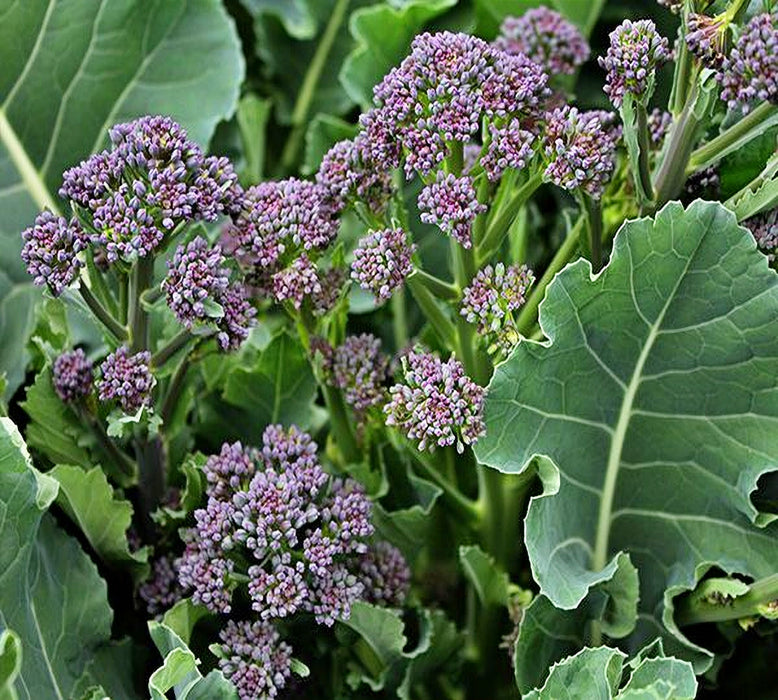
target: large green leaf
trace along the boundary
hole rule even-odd
[[[340,81],[353,100],[365,107],[372,105],[372,89],[394,65],[398,64],[405,56],[415,35],[419,33],[424,24],[456,4],[456,0],[411,0],[398,8],[383,3],[359,10],[352,15],[350,22],[350,30],[357,44],[343,64],[340,74]]]
[[[690,700],[696,696],[697,683],[691,664],[672,658],[659,657],[651,658],[639,658],[625,665],[625,655],[620,651],[607,647],[585,649],[554,666],[544,686],[523,696],[525,700],[550,700],[554,698],[572,698],[607,700]]]
[[[271,423],[296,424],[304,429],[310,422],[313,402],[316,394],[317,385],[304,351],[299,342],[285,332],[278,335],[260,355],[253,367],[238,367],[227,378],[224,391],[224,400],[249,412],[256,435],[255,439],[259,439],[263,427]]]
[[[0,629],[11,629],[18,635],[22,646],[22,667],[15,686],[19,698],[30,700],[69,698],[96,657],[95,653],[109,641],[113,614],[107,602],[107,589],[95,566],[75,541],[60,530],[46,510],[57,495],[57,482],[34,470],[19,432],[9,419],[0,417]]]
[[[544,595],[560,609],[575,610],[595,585],[616,580],[620,552],[626,552],[638,572],[640,584],[639,621],[630,641],[669,632],[704,669],[710,654],[686,640],[672,619],[672,596],[694,587],[702,573],[714,566],[758,579],[774,572],[778,556],[778,527],[772,514],[759,512],[750,499],[759,478],[778,465],[778,312],[778,280],[750,236],[721,205],[697,201],[686,210],[672,202],[652,218],[625,223],[617,236],[610,265],[595,278],[584,260],[566,267],[550,286],[541,308],[541,324],[548,342],[522,342],[511,358],[496,370],[486,404],[487,434],[475,449],[481,462],[504,472],[520,472],[540,453],[554,462],[541,476],[546,492],[532,500],[526,521],[525,538],[534,575]]]
[[[31,0],[0,2],[0,249],[0,267],[17,281],[26,279],[18,255],[21,245],[20,232],[43,206],[56,209],[54,195],[61,182],[62,171],[101,147],[111,124],[147,113],[168,113],[183,124],[194,139],[206,145],[218,121],[233,114],[244,69],[236,31],[219,0]]]

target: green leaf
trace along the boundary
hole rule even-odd
[[[473,586],[482,604],[486,605],[490,604],[504,606],[508,604],[508,599],[510,582],[507,574],[498,567],[493,558],[476,545],[459,547],[459,559],[466,576]]]
[[[592,32],[605,4],[605,0],[591,0],[591,2],[581,2],[581,0],[551,0],[551,6],[572,22],[577,25],[584,35],[588,37]]]
[[[220,0],[94,0],[90,2],[56,2],[52,0],[28,0],[6,6],[0,26],[0,251],[0,267],[15,281],[27,281],[19,255],[21,247],[20,231],[31,223],[40,208],[57,209],[55,195],[63,171],[105,144],[109,126],[146,113],[167,113],[187,127],[190,136],[205,146],[219,121],[233,114],[245,68],[236,31]]]
[[[237,367],[227,378],[223,394],[224,401],[251,412],[251,421],[257,436],[261,434],[262,427],[272,423],[295,424],[304,428],[310,423],[313,403],[318,388],[303,348],[295,338],[285,332],[276,336],[267,348],[260,353],[253,367]]]
[[[619,554],[626,551],[640,578],[639,622],[630,640],[667,634],[701,670],[710,664],[710,653],[686,639],[673,620],[672,597],[694,587],[701,574],[712,567],[758,579],[770,574],[778,557],[778,528],[772,514],[759,512],[750,499],[760,476],[775,470],[778,459],[778,391],[774,379],[778,372],[778,278],[757,251],[752,237],[722,205],[697,201],[686,210],[672,202],[651,219],[627,222],[617,235],[610,265],[594,279],[587,262],[577,261],[558,274],[541,306],[541,325],[548,342],[523,342],[494,375],[485,407],[487,434],[475,448],[481,462],[504,472],[521,472],[538,453],[553,461],[544,474],[544,493],[531,501],[524,531],[534,578],[553,605],[574,612],[595,584],[611,581],[619,568]]]
[[[535,690],[524,695],[524,700],[550,700],[556,698],[580,698],[604,700],[672,700],[690,700],[696,696],[697,684],[691,664],[672,658],[654,658],[637,660],[630,674],[631,662],[625,666],[624,662],[626,655],[619,650],[607,647],[586,648],[551,668],[547,681],[540,690]]]
[[[387,73],[405,57],[413,39],[427,22],[455,5],[457,0],[412,0],[398,7],[383,3],[358,10],[352,14],[349,24],[351,34],[356,42],[356,46],[346,58],[340,72],[340,81],[350,97],[364,108],[372,104],[372,89]]]
[[[22,653],[21,642],[18,636],[11,630],[5,629],[0,634],[0,700],[14,700],[18,697],[14,688],[14,683],[20,672],[22,660]]]
[[[130,552],[127,537],[127,531],[132,522],[133,507],[128,501],[117,498],[102,469],[95,467],[87,471],[77,466],[59,465],[47,473],[60,485],[56,502],[74,523],[78,526],[96,553],[108,564],[129,570],[136,583],[148,574],[148,549],[144,547],[136,552]]]
[[[202,605],[195,604],[188,598],[179,601],[164,614],[162,623],[166,626],[180,638],[184,644],[188,644],[193,630],[198,621],[209,614],[208,609]]]
[[[51,371],[47,368],[37,375],[33,384],[27,388],[26,399],[20,405],[30,418],[26,431],[26,436],[29,446],[39,451],[54,463],[76,464],[86,468],[93,466],[93,462],[84,446],[86,436],[84,428],[70,408],[56,394],[52,382]]]
[[[30,284],[18,284],[6,295],[1,294],[0,309],[0,364],[6,376],[6,384],[0,397],[9,400],[24,380],[25,371],[30,358],[27,342],[35,326],[35,307],[40,298],[39,290]],[[19,247],[14,239],[12,245],[3,238],[2,222],[3,210],[0,209],[0,252],[0,271],[2,270],[6,256],[17,254]],[[0,169],[2,166],[2,149],[0,145]],[[2,187],[0,183],[0,202],[2,202]]]
[[[319,25],[317,17],[312,9],[314,5],[308,0],[239,0],[254,17],[264,14],[275,15],[281,22],[286,32],[291,36],[299,40],[312,39],[315,35]]]
[[[357,126],[331,115],[317,114],[311,122],[306,132],[304,161],[301,169],[304,174],[311,174],[317,171],[323,157],[334,144],[339,141],[353,138],[357,132]]]
[[[19,432],[9,419],[0,417],[0,629],[12,629],[19,637],[23,650],[21,672],[16,682],[16,692],[21,700],[39,700],[43,698],[69,698],[98,651],[109,641],[113,614],[107,602],[107,589],[95,566],[76,542],[62,531],[46,511],[56,496],[58,486],[56,481],[34,470]]]
[[[260,182],[264,176],[266,154],[267,128],[272,109],[272,102],[268,99],[263,99],[251,93],[244,96],[239,103],[236,116],[240,132],[244,155],[246,162],[245,168],[241,174],[241,182],[246,186]]]

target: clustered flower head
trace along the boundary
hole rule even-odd
[[[122,346],[114,352],[107,356],[100,366],[100,378],[97,385],[99,400],[104,401],[117,400],[124,413],[133,413],[150,402],[151,396],[151,391],[157,382],[150,370],[151,355],[147,350],[132,354],[126,346]]]
[[[444,232],[456,240],[465,248],[470,248],[472,244],[471,231],[475,218],[486,209],[485,205],[478,202],[473,180],[468,176],[458,177],[441,172],[437,174],[436,181],[426,186],[419,195],[418,202],[421,222],[436,225]]]
[[[255,271],[254,277],[262,282],[259,289],[280,303],[287,301],[299,309],[307,298],[311,298],[313,305],[317,304],[316,297],[322,294],[322,276],[316,265],[317,256],[336,238],[338,230],[335,207],[327,204],[327,191],[319,184],[294,178],[280,181],[262,183],[247,190],[231,233],[238,258],[251,270]]]
[[[435,355],[418,348],[401,357],[402,381],[390,388],[390,399],[384,408],[387,425],[395,426],[411,440],[418,441],[419,450],[432,450],[437,446],[455,445],[461,453],[466,445],[474,444],[485,431],[482,413],[486,390],[475,383],[467,376],[461,363],[452,356],[445,362]]]
[[[504,351],[510,350],[518,340],[518,334],[515,328],[513,313],[524,305],[527,292],[534,281],[534,274],[524,265],[520,266],[516,265],[506,267],[502,262],[494,266],[488,265],[479,271],[468,287],[463,291],[460,312],[469,322],[477,324],[479,332],[491,342],[495,348]]]
[[[778,12],[758,14],[748,22],[729,55],[723,62],[718,78],[722,86],[721,97],[731,109],[740,108],[744,113],[749,111],[756,100],[778,102]]]
[[[226,158],[204,155],[200,147],[189,139],[184,129],[170,118],[162,116],[145,116],[134,121],[114,126],[109,132],[112,148],[96,154],[64,173],[60,195],[70,201],[83,221],[91,243],[103,249],[108,263],[121,259],[129,261],[148,255],[160,245],[167,235],[180,225],[198,220],[212,221],[235,208],[240,192],[236,174]]]
[[[607,71],[605,91],[616,108],[620,107],[624,97],[628,93],[638,100],[647,99],[653,86],[654,73],[669,57],[668,42],[657,33],[654,23],[650,20],[642,20],[635,22],[626,20],[610,34],[610,45],[605,57],[599,57],[599,64]]]
[[[725,47],[729,26],[728,18],[724,15],[713,17],[699,13],[691,13],[687,20],[686,42],[690,52],[699,59],[704,66],[715,69],[721,66],[725,58]]]
[[[39,286],[47,286],[54,296],[59,296],[63,290],[76,280],[81,266],[78,254],[86,248],[87,237],[77,220],[73,218],[69,223],[64,217],[56,215],[48,211],[44,211],[37,216],[34,225],[24,230],[22,236],[24,243],[21,256],[27,267],[27,271],[34,279],[34,283]]]
[[[168,264],[168,273],[161,286],[166,295],[168,305],[182,324],[190,330],[195,324],[214,323],[218,329],[217,339],[223,350],[236,349],[247,337],[254,320],[255,311],[249,302],[242,283],[231,281],[225,257],[220,246],[211,247],[204,237],[198,236],[188,243],[177,248],[172,259]]]
[[[776,253],[778,250],[778,209],[773,209],[758,215],[747,220],[744,224],[751,232],[755,239],[758,247],[768,258],[771,264],[776,260]]]
[[[149,614],[155,617],[160,616],[182,598],[182,591],[177,578],[174,560],[164,554],[153,561],[150,577],[138,588],[138,595],[144,603]]]
[[[386,379],[389,359],[381,350],[381,340],[370,334],[348,336],[342,344],[333,350],[327,369],[333,385],[342,390],[345,401],[358,413],[363,413],[372,407],[380,404],[384,401],[386,393],[383,385]]]
[[[671,113],[667,111],[656,108],[648,115],[648,125],[650,141],[652,145],[657,146],[661,145],[673,121]]]
[[[415,251],[415,245],[409,243],[407,233],[401,228],[390,228],[369,232],[360,242],[354,251],[350,277],[364,289],[371,292],[380,300],[389,299],[395,291],[403,285],[404,281],[413,271],[412,255]]]
[[[544,175],[554,184],[571,191],[580,189],[594,198],[600,198],[613,171],[617,136],[603,120],[603,115],[600,111],[581,112],[575,107],[567,106],[556,110],[549,116],[547,129],[546,154],[549,162]]]
[[[511,54],[522,53],[544,68],[549,75],[571,74],[590,57],[590,49],[586,40],[577,28],[560,14],[544,6],[528,10],[522,17],[506,17],[500,28],[500,35],[494,43],[497,47]]]
[[[365,585],[365,599],[370,603],[389,606],[402,606],[410,587],[411,573],[405,558],[397,548],[388,542],[380,541],[371,548],[362,560],[360,567],[360,575]]]
[[[478,137],[484,115],[492,120],[520,117],[529,124],[541,118],[543,105],[549,93],[547,86],[548,77],[540,66],[522,54],[512,55],[476,37],[460,33],[442,32],[421,34],[414,39],[409,54],[400,65],[392,69],[374,90],[375,108],[362,117],[361,123],[364,141],[372,159],[386,171],[399,166],[403,156],[406,176],[410,178],[415,170],[425,176],[433,172],[448,154],[448,144],[453,141],[465,144]]]
[[[279,690],[283,689],[291,673],[292,659],[292,647],[281,639],[279,632],[271,623],[261,620],[252,622],[246,621],[237,622],[230,620],[220,634],[219,656],[219,668],[235,687],[241,700],[253,700],[277,697]]]
[[[490,139],[486,151],[480,162],[489,180],[496,181],[500,179],[505,171],[509,169],[521,170],[525,169],[535,154],[535,146],[538,140],[536,134],[522,127],[521,120],[513,118],[502,124],[490,123],[489,128]]]
[[[382,213],[394,191],[391,174],[372,163],[369,156],[369,151],[364,144],[364,137],[361,135],[354,139],[339,141],[323,156],[315,181],[325,192],[325,201],[337,212],[342,211],[352,201],[358,201],[367,205],[370,210],[376,213]]]
[[[54,362],[52,370],[52,377],[55,390],[60,399],[65,402],[71,402],[88,395],[91,391],[93,380],[93,372],[92,363],[87,358],[83,350],[80,348],[60,354]]]
[[[348,618],[353,602],[364,598],[399,601],[404,596],[405,582],[400,563],[382,550],[374,551],[371,502],[356,481],[328,476],[318,461],[316,445],[308,434],[294,427],[270,426],[264,431],[261,448],[247,448],[238,443],[223,446],[220,454],[209,457],[205,465],[207,503],[194,512],[195,526],[183,532],[185,551],[177,563],[180,585],[192,594],[193,601],[217,613],[231,613],[233,595],[237,587],[250,602],[256,621],[229,622],[222,639],[230,650],[225,652],[223,670],[237,685],[242,698],[255,698],[257,692],[271,693],[269,679],[280,688],[279,678],[287,676],[272,659],[292,653],[278,635],[274,623],[299,613],[310,613],[318,624],[330,626],[338,619]],[[243,653],[233,641],[242,635],[248,642]],[[388,587],[395,582],[402,588],[393,593]],[[365,561],[373,561],[380,575],[375,572]],[[369,587],[381,587],[374,594]],[[264,648],[260,638],[269,640]]]

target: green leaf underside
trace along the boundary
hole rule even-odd
[[[81,2],[58,2],[54,0],[29,0],[7,4],[0,23],[0,241],[3,250],[0,267],[17,281],[26,279],[18,254],[21,247],[20,231],[31,223],[39,208],[56,206],[55,196],[63,171],[105,144],[109,126],[146,113],[168,114],[182,123],[196,141],[206,145],[218,121],[233,113],[245,67],[235,29],[219,0],[92,0]]]
[[[675,627],[667,601],[681,590],[691,589],[702,572],[711,566],[760,578],[772,573],[778,556],[778,528],[770,515],[757,512],[749,498],[760,475],[775,469],[778,459],[778,313],[778,279],[756,248],[750,233],[737,226],[732,214],[718,204],[695,201],[686,211],[677,203],[668,204],[656,217],[626,223],[617,235],[610,265],[593,280],[587,263],[579,261],[559,273],[541,306],[541,324],[548,343],[523,342],[494,375],[486,405],[487,434],[475,450],[483,463],[505,472],[521,472],[536,455],[547,455],[558,468],[541,472],[546,493],[532,500],[526,522],[526,540],[533,572],[543,592],[557,608],[575,609],[594,585],[612,578],[617,568],[614,555],[625,550],[640,574],[640,607],[636,636],[656,636],[665,625],[703,667],[706,654],[686,641]]]
[[[22,669],[15,686],[19,699],[39,700],[43,698],[58,700],[69,698],[94,656],[96,650],[110,638],[112,612],[107,602],[107,590],[94,565],[75,541],[64,534],[46,511],[57,493],[57,485],[52,479],[33,470],[18,430],[9,419],[3,417],[0,421],[0,629],[12,629],[22,642]]]

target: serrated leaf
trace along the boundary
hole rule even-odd
[[[87,471],[78,466],[59,465],[47,473],[60,484],[56,502],[74,523],[78,526],[96,553],[109,564],[129,571],[136,582],[148,575],[148,549],[144,547],[136,552],[130,552],[127,535],[132,520],[133,508],[129,501],[117,498],[102,469],[97,466]]]
[[[33,469],[20,434],[9,418],[1,418],[0,423],[0,628],[13,630],[19,637],[23,650],[21,671],[14,688],[22,700],[70,697],[98,650],[109,641],[113,614],[107,602],[107,589],[95,566],[73,538],[67,536],[46,511],[57,494],[57,482]]]
[[[493,558],[476,545],[459,547],[459,559],[466,576],[473,586],[482,604],[507,606],[510,582],[506,573],[499,569]]]
[[[542,591],[558,607],[574,611],[594,585],[612,579],[617,555],[627,551],[640,576],[640,622],[633,636],[669,634],[700,670],[710,663],[710,653],[688,641],[672,620],[672,596],[694,588],[698,577],[711,566],[757,578],[771,574],[778,556],[778,529],[771,514],[758,512],[750,499],[760,475],[773,471],[778,463],[778,385],[778,278],[757,251],[752,237],[722,205],[696,201],[687,210],[672,202],[652,218],[627,222],[617,235],[610,265],[594,279],[584,260],[566,267],[550,286],[541,308],[541,324],[548,343],[523,342],[494,375],[485,408],[487,433],[475,450],[481,462],[505,472],[521,472],[537,454],[547,455],[559,469],[557,490],[532,499],[526,521],[525,537],[533,573]]]
[[[224,401],[251,412],[251,422],[257,437],[261,434],[263,427],[271,423],[294,424],[304,428],[310,423],[313,403],[318,388],[303,348],[297,340],[285,332],[276,336],[267,348],[260,354],[252,367],[239,367],[233,370],[227,378],[223,394]]]
[[[187,127],[191,137],[205,146],[218,122],[233,113],[245,69],[235,28],[219,0],[91,0],[83,2],[57,2],[53,0],[28,0],[6,6],[0,26],[0,239],[2,253],[0,265],[15,281],[27,281],[19,255],[21,245],[20,233],[43,207],[56,208],[54,194],[60,185],[63,171],[106,143],[108,126],[147,113],[167,113]]]
[[[39,451],[55,464],[60,463],[76,464],[88,469],[94,464],[83,444],[86,437],[85,429],[71,410],[57,395],[52,384],[51,370],[45,369],[37,375],[33,384],[27,388],[25,400],[20,405],[30,418],[26,431],[26,436],[29,446]]]
[[[387,73],[405,57],[413,39],[427,22],[455,5],[457,0],[413,0],[397,8],[384,3],[361,9],[353,13],[349,22],[349,29],[357,45],[346,58],[340,71],[340,81],[350,97],[365,108],[372,104],[372,89]]]

